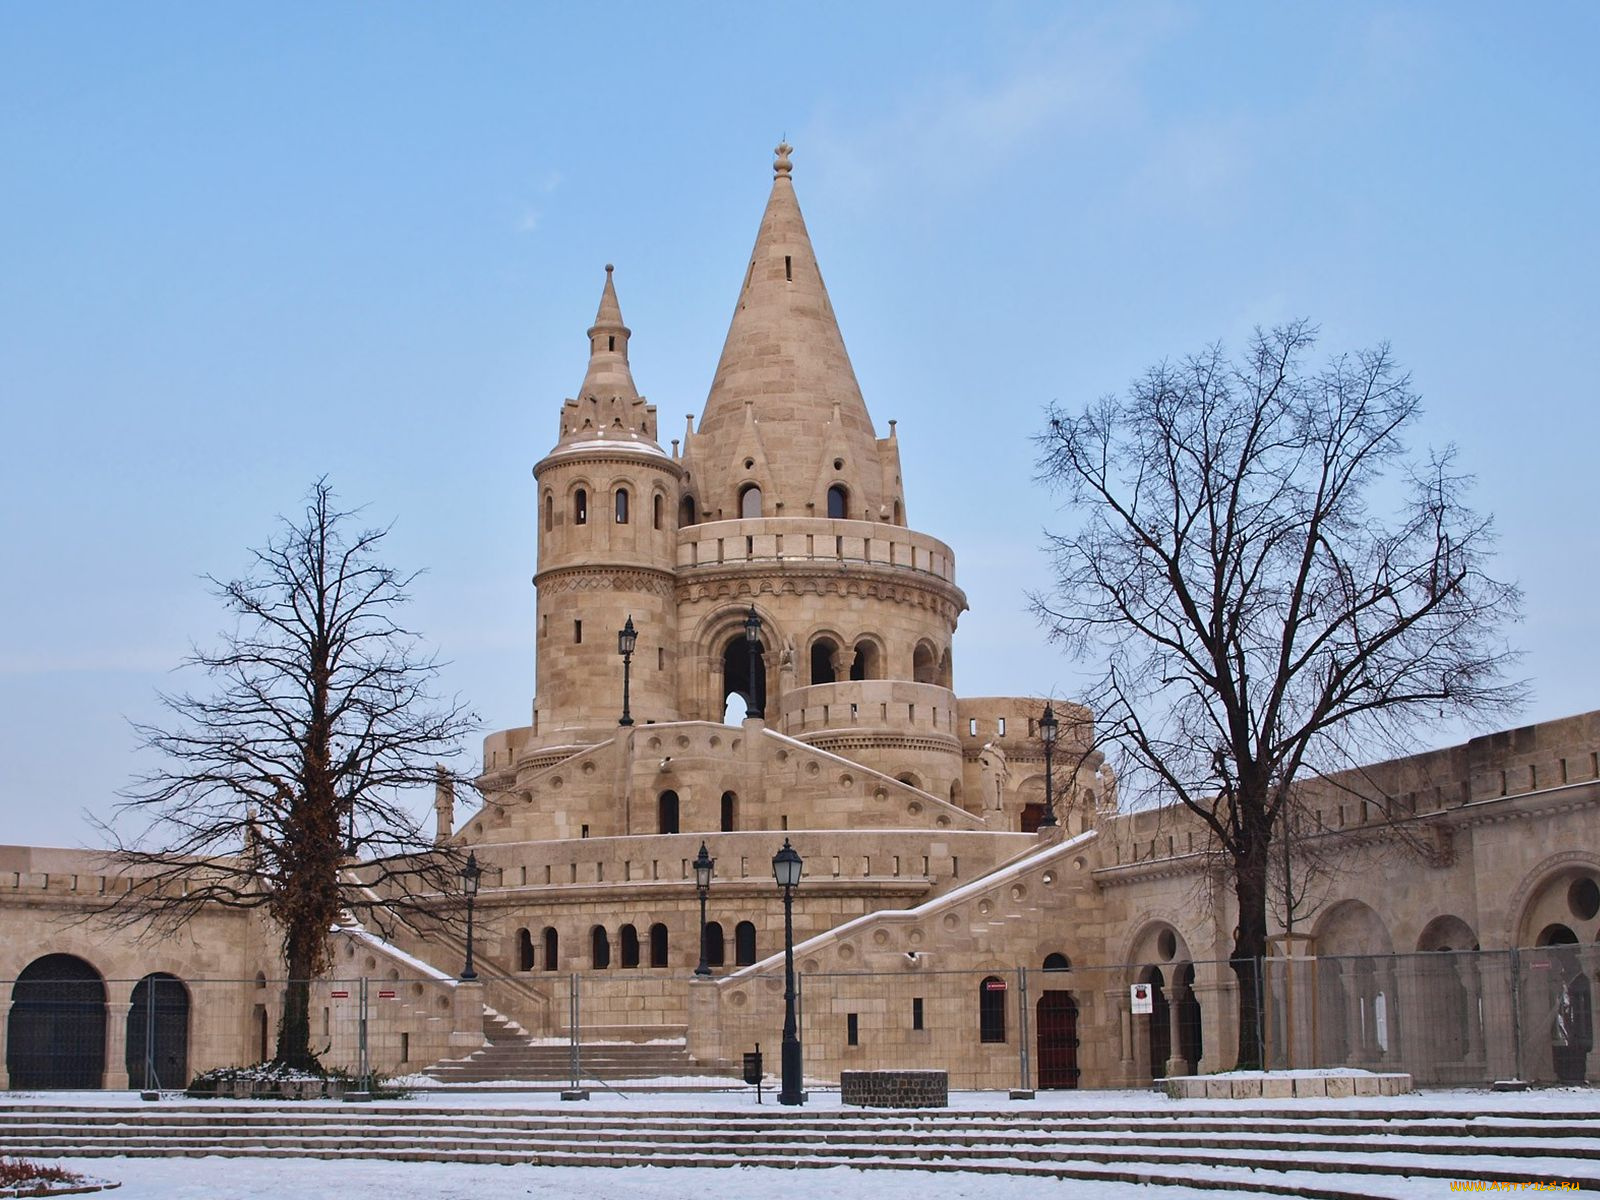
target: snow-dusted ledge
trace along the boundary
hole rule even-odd
[[[1243,1071],[1214,1075],[1169,1078],[1166,1083],[1167,1095],[1173,1099],[1281,1099],[1398,1096],[1414,1091],[1412,1077],[1405,1073],[1379,1073],[1350,1069],[1325,1070]]]

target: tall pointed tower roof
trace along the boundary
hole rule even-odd
[[[605,264],[606,277],[594,324],[587,331],[591,351],[586,373],[576,397],[566,401],[562,408],[560,442],[599,439],[645,442],[657,449],[655,409],[639,396],[629,367],[628,348],[631,331],[623,322],[613,280],[613,265]]]
[[[733,496],[749,482],[763,488],[763,515],[826,516],[828,487],[837,482],[849,490],[849,516],[875,515],[885,495],[875,433],[819,270],[792,181],[791,146],[777,146],[773,183],[729,330],[699,426],[695,458],[702,505],[710,512],[720,507],[727,516],[737,515]],[[752,422],[769,455],[761,478],[743,464],[752,456],[738,452]]]

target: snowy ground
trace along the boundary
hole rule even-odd
[[[869,1189],[873,1200],[1000,1200],[1080,1197],[1110,1200],[1215,1200],[1226,1191],[1168,1186],[1156,1192],[1138,1185],[916,1170],[862,1172],[842,1167],[797,1174],[772,1168],[595,1168],[283,1159],[249,1162],[208,1156],[191,1159],[112,1158],[64,1162],[86,1174],[122,1183],[113,1200],[282,1200],[286,1197],[319,1196],[334,1200],[485,1200],[500,1197],[549,1197],[553,1200],[743,1200],[800,1188],[825,1198]],[[1519,1116],[1535,1112],[1600,1115],[1600,1092],[1577,1088],[1508,1093],[1466,1090],[1329,1101],[1172,1101],[1150,1091],[1047,1092],[1030,1101],[1009,1101],[1003,1092],[952,1093],[950,1109],[1017,1114],[1051,1112],[1091,1115],[1140,1112],[1169,1114],[1223,1108],[1244,1113],[1263,1109],[1300,1111],[1379,1110]],[[711,1113],[755,1110],[754,1093],[632,1093],[596,1089],[589,1102],[564,1104],[551,1094],[482,1091],[428,1094],[372,1107],[590,1111]],[[30,1101],[43,1106],[100,1107],[138,1103],[134,1092],[0,1093],[0,1107]],[[1398,1197],[1451,1195],[1449,1180],[1345,1177],[1339,1181],[1375,1194]],[[1282,1183],[1327,1187],[1340,1177],[1293,1171],[1276,1177]],[[805,1112],[837,1111],[841,1106],[837,1092],[814,1092]],[[1524,1168],[1560,1179],[1563,1162],[1530,1158]],[[768,1094],[771,1115],[792,1111],[779,1109]],[[316,1102],[301,1102],[297,1110],[323,1106]],[[220,1112],[234,1102],[215,1101]],[[1488,1168],[1475,1178],[1493,1179]]]

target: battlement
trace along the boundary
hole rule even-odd
[[[898,526],[868,521],[804,518],[756,518],[710,522],[686,527],[678,531],[677,567],[683,571],[743,564],[808,563],[856,564],[897,569],[928,575],[953,586],[955,582],[954,552],[940,540]]]

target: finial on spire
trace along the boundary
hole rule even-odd
[[[610,263],[606,263],[604,268],[607,274],[610,275],[614,272],[614,265]]]
[[[794,148],[783,139],[775,149],[776,158],[774,165],[775,177],[791,175],[792,165],[790,158]]]

